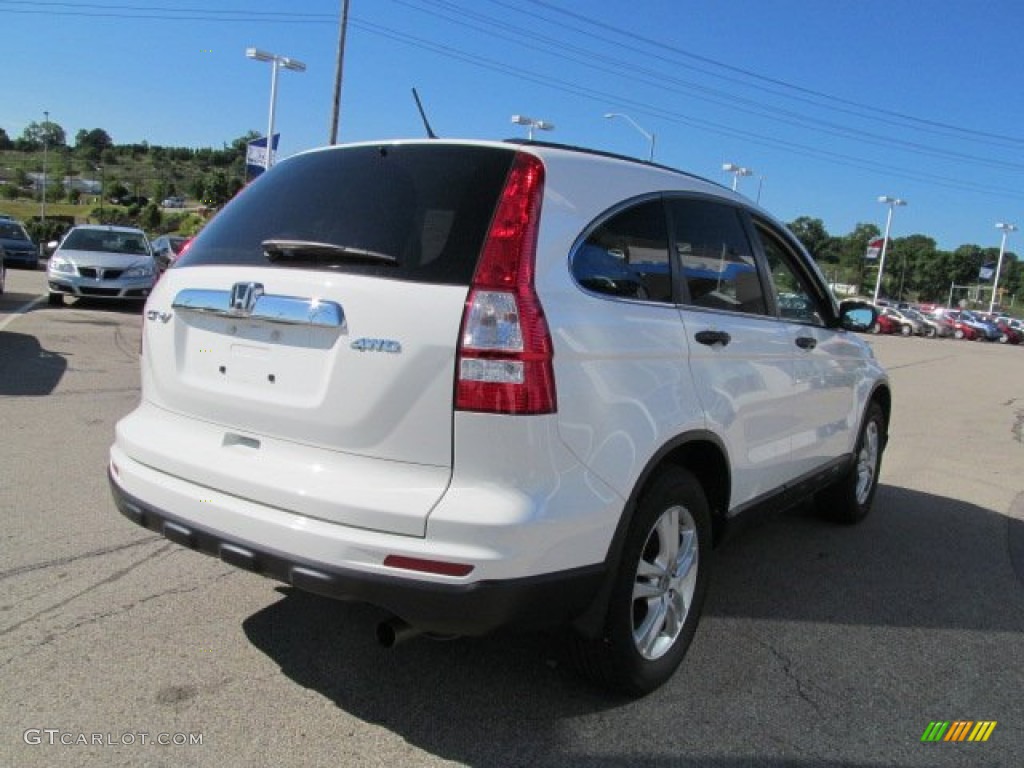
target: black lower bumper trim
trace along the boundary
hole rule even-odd
[[[188,548],[216,557],[229,564],[291,585],[302,590],[336,599],[366,602],[386,610],[422,631],[462,635],[483,635],[502,627],[537,628],[570,623],[587,609],[601,587],[606,572],[603,564],[526,578],[447,585],[344,569],[300,558],[258,545],[228,537],[155,508],[125,493],[110,475],[111,493],[120,512],[133,522]]]

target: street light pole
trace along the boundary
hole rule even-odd
[[[997,265],[988,312],[991,314],[993,311],[997,295],[1002,263],[1005,251],[1007,236],[1010,232],[1017,231],[1018,227],[1012,224],[1000,222],[994,226],[1002,231],[1001,243]]]
[[[46,210],[47,178],[48,133],[49,117],[48,111],[44,111],[43,136],[44,151],[43,164],[42,190],[41,209],[41,231],[45,232]]]
[[[605,119],[609,119],[618,117],[624,119],[628,122],[649,141],[649,145],[648,162],[653,162],[655,149],[656,135],[647,131],[636,122],[633,118],[626,114],[622,113],[607,113],[603,115]]]
[[[246,56],[251,59],[269,62],[271,66],[271,87],[266,152],[264,167],[268,171],[272,164],[273,135],[275,116],[278,70],[282,67],[293,71],[304,72],[307,66],[302,62],[288,57],[275,54],[250,46],[246,51]]]
[[[878,202],[888,205],[887,220],[879,266],[873,298],[873,302],[877,304],[883,275],[889,237],[894,207],[907,205],[906,201],[888,196],[878,196]]]
[[[738,184],[738,178],[741,176],[749,176],[753,175],[753,171],[751,169],[737,165],[733,163],[724,163],[722,166],[722,171],[733,174],[732,190],[736,192]]]
[[[555,127],[555,124],[542,120],[538,120],[522,115],[512,115],[511,122],[518,125],[523,125],[528,127],[528,140],[533,142],[533,135],[534,129],[553,131]]]

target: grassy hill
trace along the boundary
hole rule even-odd
[[[112,146],[99,150],[92,147],[51,147],[45,152],[41,149],[0,149],[0,212],[24,221],[35,239],[44,241],[59,236],[70,223],[110,223],[139,225],[151,233],[180,232],[191,235],[201,226],[209,212],[217,209],[243,186],[245,142],[249,137],[244,137],[219,150],[163,147],[145,144]],[[180,196],[186,199],[185,209],[160,208],[160,202],[170,196]],[[41,196],[44,162],[47,182],[46,228],[39,221],[42,212]],[[125,197],[146,198],[148,204],[117,205],[112,202]]]

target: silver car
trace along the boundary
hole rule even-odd
[[[150,244],[143,231],[136,228],[98,225],[82,225],[72,228],[60,243],[52,242],[47,247],[53,252],[47,268],[50,305],[59,306],[64,303],[64,296],[143,301],[149,296],[158,275]]]

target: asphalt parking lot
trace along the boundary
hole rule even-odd
[[[894,416],[875,511],[860,527],[829,526],[801,508],[754,522],[715,552],[711,592],[697,637],[678,674],[664,688],[639,701],[616,700],[586,686],[562,664],[558,639],[536,634],[441,642],[418,639],[386,651],[374,642],[375,610],[306,595],[171,544],[121,518],[111,501],[104,472],[114,424],[138,399],[139,310],[76,302],[60,309],[34,302],[44,289],[44,273],[12,270],[0,306],[0,502],[4,524],[0,540],[0,765],[393,766],[793,766],[1024,766],[1024,347],[916,338],[869,337],[894,380]],[[996,721],[988,741],[922,743],[922,735],[933,721]]]

